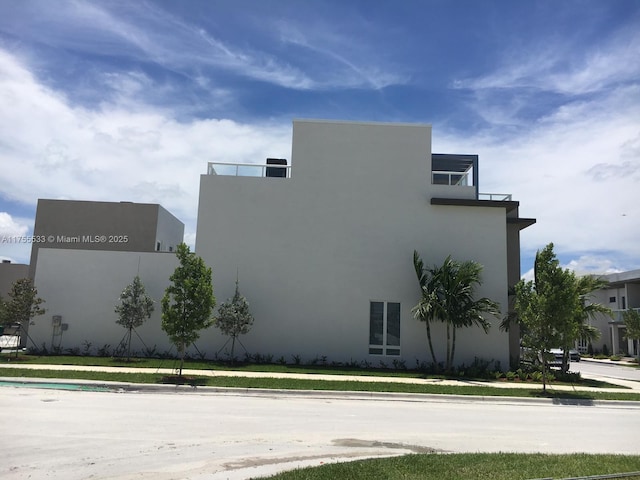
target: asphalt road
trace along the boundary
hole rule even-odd
[[[360,458],[436,450],[451,452],[496,452],[501,451],[562,453],[575,452],[640,454],[640,445],[636,440],[640,425],[640,407],[627,403],[606,402],[585,406],[509,400],[473,400],[442,397],[426,400],[408,396],[404,399],[385,400],[347,397],[339,395],[257,395],[185,393],[148,393],[82,392],[6,387],[0,387],[0,404],[3,414],[1,442],[0,479],[44,478],[65,479],[242,479],[302,466]]]
[[[610,378],[636,381],[640,382],[640,369],[633,367],[623,365],[619,363],[611,362],[596,362],[583,359],[581,362],[571,362],[570,367],[570,371],[578,371],[582,373],[583,377],[596,377],[605,379]]]

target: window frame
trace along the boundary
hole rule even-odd
[[[401,302],[386,301],[378,300],[370,300],[369,305],[369,355],[397,357],[401,355],[402,324],[401,319]],[[380,333],[375,333],[373,329],[374,311],[374,304],[382,304],[382,328],[381,337],[382,339],[380,344],[371,343],[375,336],[380,336]],[[397,329],[392,323],[390,331],[389,312],[389,305],[394,305],[392,315],[396,316],[395,306],[397,306]],[[397,335],[393,334],[397,331]]]

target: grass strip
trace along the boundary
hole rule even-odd
[[[557,479],[640,471],[640,456],[604,455],[573,454],[567,455],[523,454],[500,453],[496,454],[475,454],[415,454],[397,457],[332,464],[295,470],[268,477],[273,480],[337,480],[341,479],[358,480],[380,479],[393,480],[522,480],[540,478],[553,478]],[[626,480],[636,480],[640,477],[626,477]]]
[[[332,375],[413,378],[446,379],[484,381],[489,381],[485,378],[464,377],[429,374],[414,370],[400,370],[376,368],[357,368],[345,366],[270,364],[256,363],[231,363],[208,360],[186,360],[184,366],[184,370],[246,371],[276,373],[291,373],[315,375]],[[175,368],[180,364],[178,359],[132,358],[129,362],[122,358],[85,356],[55,355],[45,356],[20,354],[17,359],[11,354],[0,354],[1,363],[28,364],[69,365],[90,366],[157,368]],[[577,386],[581,386],[601,388],[618,388],[625,390],[622,386],[591,379],[581,379]],[[564,382],[554,381],[550,385],[573,385]],[[532,386],[541,385],[541,382],[529,382]]]
[[[199,386],[296,390],[318,390],[364,392],[383,392],[429,394],[468,395],[494,397],[546,398],[584,400],[613,400],[640,401],[640,393],[564,391],[549,389],[546,393],[540,388],[525,389],[517,388],[500,388],[474,385],[468,386],[405,384],[400,383],[321,380],[270,378],[252,378],[228,376],[205,377],[204,376],[187,377],[186,383]],[[173,383],[170,378],[162,374],[142,373],[119,373],[43,370],[28,370],[17,368],[3,368],[0,372],[1,377],[76,379],[151,384]]]

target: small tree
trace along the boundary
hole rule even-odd
[[[6,303],[0,295],[0,326],[4,326],[8,322],[7,317],[7,305]]]
[[[523,328],[522,342],[524,346],[532,349],[541,360],[543,371],[543,390],[546,390],[546,379],[549,351],[562,343],[562,337],[570,330],[576,315],[577,302],[578,298],[575,277],[572,272],[562,269],[553,251],[553,244],[551,243],[542,250],[537,252],[534,264],[534,281],[525,282],[521,279],[515,287],[516,297],[514,307]]]
[[[560,343],[558,344],[563,350],[563,355],[562,372],[567,373],[569,365],[569,350],[574,347],[576,341],[583,339],[590,343],[596,340],[600,337],[600,331],[596,328],[588,324],[587,321],[598,313],[611,316],[611,309],[591,300],[595,292],[607,285],[606,281],[595,276],[587,275],[580,277],[576,277],[572,274],[574,284],[572,301],[574,302],[575,308],[572,318],[567,322],[562,322],[566,329],[560,332]]]
[[[154,302],[146,293],[145,288],[139,276],[136,275],[132,283],[125,288],[120,295],[120,299],[121,303],[115,307],[115,311],[118,315],[116,323],[128,329],[127,354],[127,362],[130,362],[132,331],[136,328],[140,327],[151,315],[154,310]]]
[[[2,319],[4,324],[11,324],[15,323],[19,325],[20,329],[28,329],[28,326],[34,317],[45,313],[45,309],[40,306],[45,301],[38,296],[38,293],[31,279],[25,278],[14,282],[9,293],[10,301],[4,302],[4,306],[0,308],[2,311]],[[16,357],[18,353],[18,349],[16,349]]]
[[[177,248],[176,255],[181,263],[170,277],[171,284],[166,290],[162,302],[162,327],[178,350],[180,361],[179,375],[182,376],[182,372],[186,348],[199,338],[199,331],[211,326],[213,322],[211,314],[216,302],[213,292],[211,268],[207,267],[202,259],[194,254],[185,243],[181,243]]]
[[[623,319],[626,327],[627,333],[627,337],[633,340],[636,340],[636,350],[638,362],[640,365],[640,311],[631,309],[623,312]]]
[[[215,325],[221,330],[223,334],[230,336],[232,341],[231,352],[231,361],[234,362],[234,353],[235,343],[238,336],[248,333],[253,323],[253,317],[249,310],[249,306],[245,297],[240,294],[238,281],[236,281],[235,293],[233,297],[220,305],[217,316],[215,320]]]

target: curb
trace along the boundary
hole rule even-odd
[[[580,362],[586,362],[593,363],[601,365],[615,366],[636,367],[639,365],[631,361],[621,360],[617,361],[613,361],[608,359],[602,359],[588,358],[582,357]]]
[[[287,396],[313,398],[352,400],[387,401],[392,400],[409,402],[450,403],[475,403],[512,404],[619,407],[640,409],[640,402],[613,400],[589,400],[562,398],[535,398],[500,396],[486,396],[384,392],[339,391],[331,390],[298,390],[200,386],[159,384],[145,384],[84,380],[77,379],[70,381],[65,379],[0,377],[1,386],[17,388],[21,387],[60,390],[72,390],[68,386],[84,387],[76,390],[94,390],[98,392],[127,393],[169,393],[207,395],[227,395],[260,397]]]

